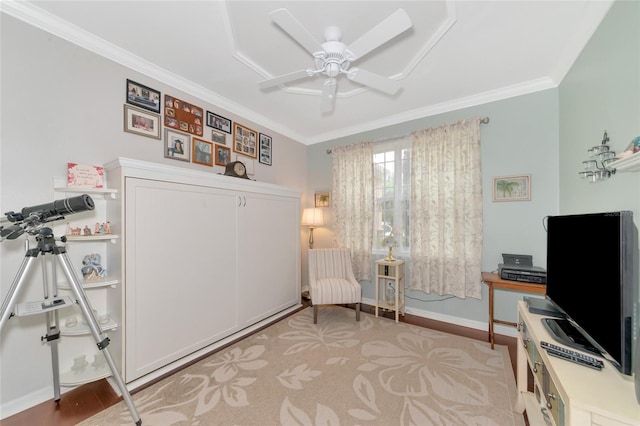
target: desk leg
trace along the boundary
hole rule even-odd
[[[494,349],[494,290],[493,283],[488,283],[489,295],[489,340],[491,345],[491,349]]]

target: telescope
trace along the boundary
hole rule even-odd
[[[87,193],[79,196],[68,198],[30,207],[25,207],[18,213],[12,211],[5,213],[6,217],[5,221],[11,222],[15,224],[5,228],[0,225],[0,237],[3,239],[15,239],[24,233],[35,229],[44,223],[62,219],[67,215],[95,209],[95,205],[92,198]]]

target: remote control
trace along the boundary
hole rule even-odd
[[[543,341],[539,344],[546,350],[549,355],[560,358],[582,365],[599,370],[604,369],[604,364],[602,361],[588,355],[569,349]]]

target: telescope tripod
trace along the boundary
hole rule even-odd
[[[56,244],[56,240],[50,228],[42,227],[36,236],[37,248],[28,249],[22,263],[0,310],[0,333],[8,319],[15,315],[11,310],[15,306],[18,293],[22,287],[29,272],[38,256],[42,254],[43,284],[45,301],[41,304],[42,312],[46,314],[47,334],[41,338],[51,344],[54,393],[54,397],[57,404],[60,399],[60,387],[58,349],[57,345],[60,334],[58,326],[58,314],[57,307],[64,306],[65,300],[57,297],[56,270],[56,262],[52,266],[52,292],[53,299],[49,301],[49,286],[47,282],[46,259],[47,253],[56,259],[63,270],[77,303],[96,342],[98,348],[104,356],[106,362],[136,425],[141,425],[142,423],[135,406],[122,378],[119,373],[107,347],[110,341],[104,334],[96,318],[80,281],[71,263],[64,247]]]

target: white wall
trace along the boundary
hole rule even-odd
[[[223,168],[217,165],[213,168],[164,158],[164,141],[123,132],[123,109],[126,79],[130,79],[197,105],[273,137],[273,167],[255,163],[255,180],[287,186],[301,191],[306,188],[306,146],[232,114],[189,94],[175,90],[159,81],[155,81],[1,13],[1,102],[2,120],[0,154],[0,212],[18,211],[24,207],[46,203],[66,195],[53,193],[53,177],[65,177],[67,161],[100,166],[120,156],[221,174]],[[0,337],[0,418],[53,396],[51,388],[51,364],[48,346],[39,341],[45,331],[44,318],[40,316],[9,319]],[[23,258],[23,238],[7,240],[0,245],[0,296],[4,299]],[[42,299],[41,277],[37,268],[21,294],[20,301]],[[197,221],[184,211],[184,228],[197,238],[199,227],[220,225]],[[211,128],[205,127],[205,140],[210,138]],[[228,147],[231,137],[227,136]]]

